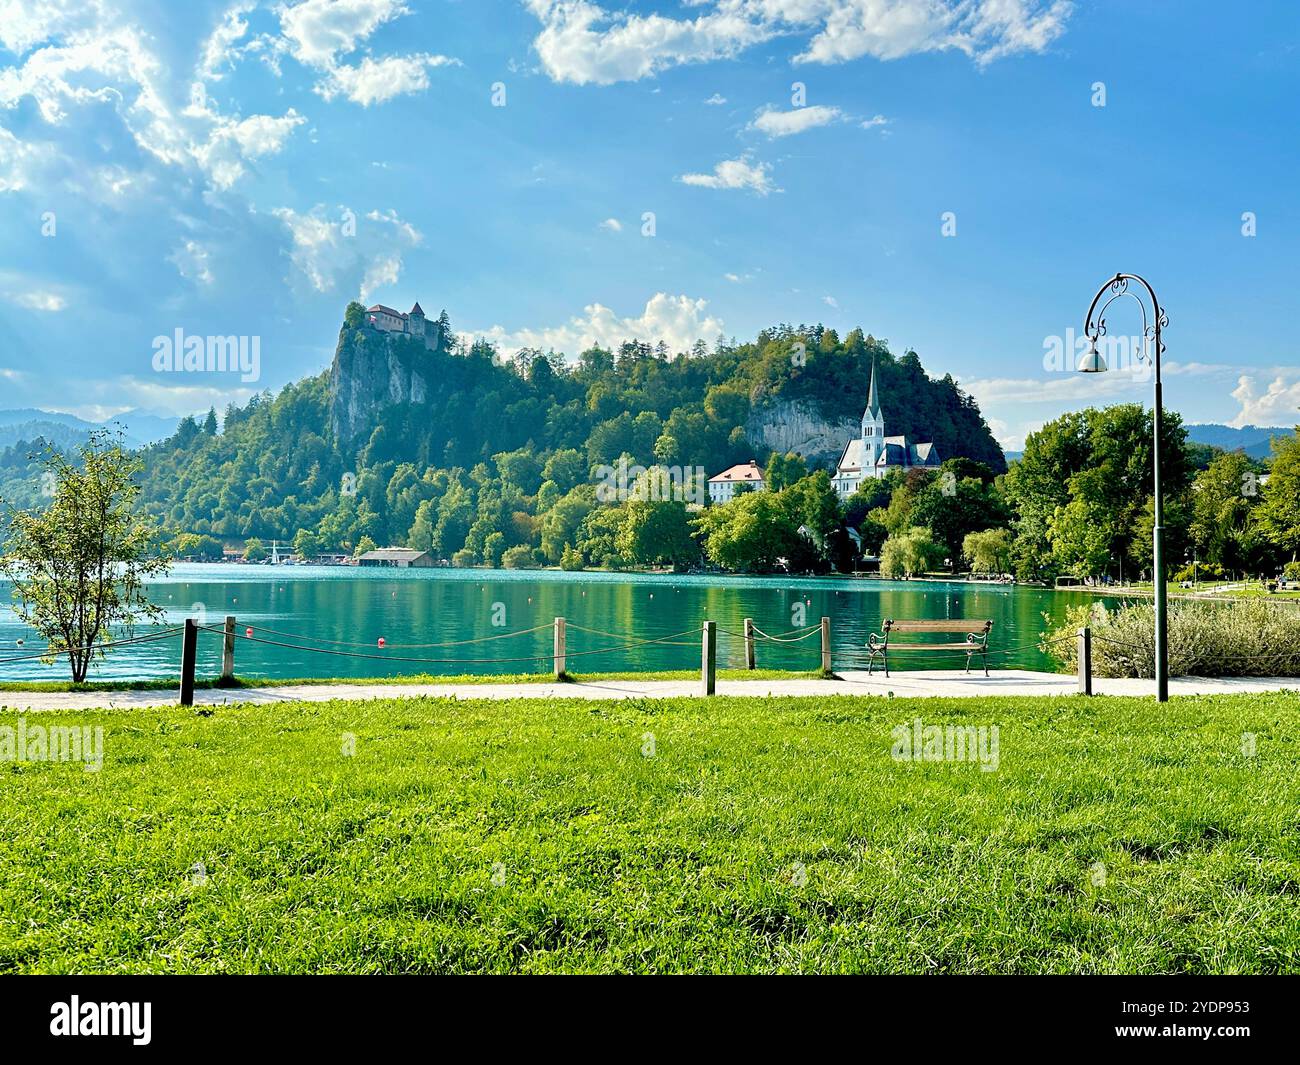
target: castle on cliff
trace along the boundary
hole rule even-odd
[[[436,350],[446,339],[443,334],[445,327],[441,319],[430,322],[417,301],[407,314],[381,304],[373,305],[366,310],[366,322],[372,327],[383,332],[397,333],[423,340],[427,349]]]

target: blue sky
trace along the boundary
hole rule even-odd
[[[307,0],[303,3],[5,0],[0,3],[0,379],[4,406],[38,406],[100,417],[133,407],[174,414],[240,400],[326,367],[348,299],[448,312],[458,331],[495,338],[507,354],[524,343],[569,352],[634,336],[680,349],[720,333],[745,339],[777,320],[855,327],[918,351],[931,374],[950,373],[975,395],[1003,445],[1018,449],[1026,432],[1066,409],[1149,396],[1149,384],[1123,373],[1086,377],[1044,369],[1045,341],[1078,330],[1094,290],[1118,269],[1147,275],[1168,309],[1166,400],[1190,421],[1293,425],[1300,402],[1300,360],[1292,325],[1299,276],[1300,7],[1256,1],[1229,16],[1208,0],[1148,4],[1050,0]],[[261,378],[154,372],[152,341],[175,332],[260,337]],[[1111,333],[1138,332],[1136,310],[1115,308]]]

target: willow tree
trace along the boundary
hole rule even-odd
[[[138,621],[159,621],[164,611],[148,601],[145,588],[146,579],[164,572],[168,565],[156,522],[136,509],[139,488],[135,479],[144,464],[123,449],[120,435],[96,429],[73,457],[49,447],[41,460],[43,492],[50,500],[44,509],[11,511],[0,561],[0,571],[12,582],[15,613],[47,643],[48,661],[67,655],[73,682],[84,682],[91,662],[103,654],[103,642],[121,631],[129,631]]]

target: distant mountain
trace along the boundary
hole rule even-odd
[[[1242,450],[1250,457],[1263,459],[1271,456],[1270,439],[1275,436],[1291,436],[1295,429],[1288,427],[1268,427],[1246,426],[1238,428],[1220,424],[1205,423],[1186,425],[1188,439],[1194,442],[1221,448],[1226,451]]]
[[[135,449],[174,435],[179,418],[161,416],[141,411],[129,411],[102,422],[92,422],[68,413],[30,408],[0,410],[0,448],[11,447],[20,442],[29,442],[42,438],[60,448],[72,448],[83,442],[92,430],[105,427],[122,430],[127,445]]]

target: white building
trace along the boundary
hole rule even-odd
[[[738,485],[749,485],[752,490],[760,491],[765,488],[763,473],[758,467],[755,461],[751,459],[748,463],[735,465],[708,480],[708,489],[711,503],[725,503],[734,498]]]
[[[885,436],[883,414],[877,392],[875,363],[873,362],[867,405],[862,418],[860,436],[849,441],[845,447],[833,478],[834,487],[841,498],[846,498],[855,492],[864,479],[882,479],[891,469],[936,468],[941,464],[933,443],[910,443],[905,436]]]

